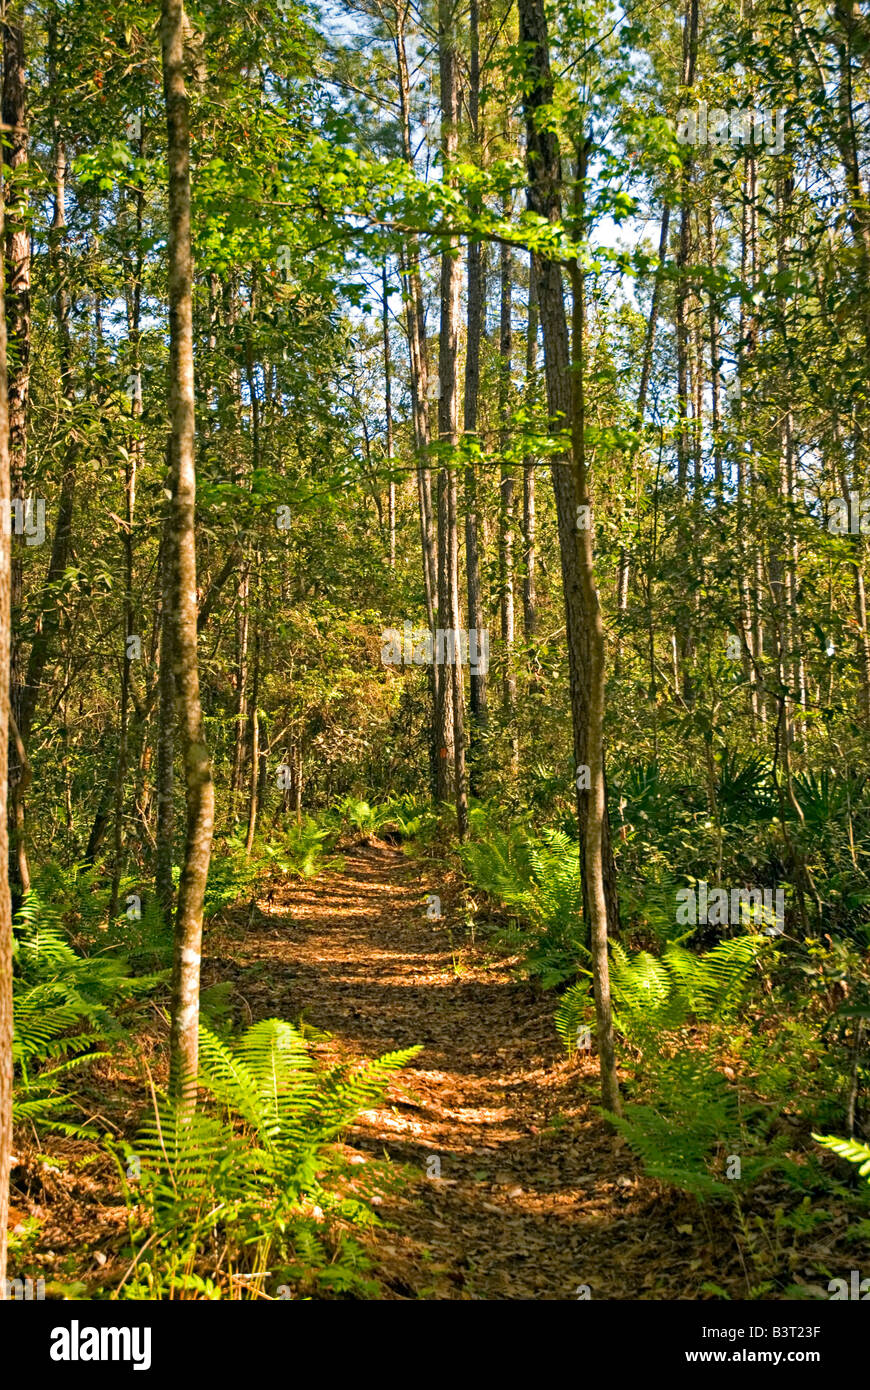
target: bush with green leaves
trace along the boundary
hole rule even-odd
[[[483,821],[484,830],[460,849],[465,873],[473,886],[509,910],[517,922],[513,932],[502,932],[503,941],[522,950],[525,972],[539,978],[546,989],[577,975],[581,959],[588,958],[582,914],[582,891],[577,841],[561,830],[545,829],[535,836],[522,827],[501,830]]]
[[[259,846],[262,867],[273,873],[277,872],[289,878],[312,879],[321,873],[340,868],[343,862],[341,857],[330,853],[337,837],[333,828],[305,815],[299,824],[293,823],[278,836]]]
[[[237,836],[229,838],[216,848],[211,859],[204,905],[204,917],[208,920],[257,892],[278,875],[291,878],[312,879],[320,873],[341,866],[341,858],[328,854],[336,838],[334,829],[306,815],[299,824],[293,823],[255,841],[251,853],[246,852],[244,839]]]
[[[759,935],[745,934],[723,940],[709,951],[699,955],[672,941],[658,957],[646,950],[630,954],[618,941],[611,942],[611,986],[615,1027],[634,1052],[636,1068],[635,1099],[630,1100],[622,1117],[609,1117],[640,1158],[648,1175],[700,1199],[734,1197],[738,1190],[726,1174],[728,1157],[739,1157],[744,1188],[770,1169],[786,1165],[787,1136],[769,1137],[771,1108],[739,1091],[724,1075],[716,1059],[717,1044],[739,1008],[767,941]],[[595,1013],[588,980],[572,986],[563,997],[556,1015],[556,1029],[571,1052],[584,1032],[594,1032]]]
[[[739,1005],[746,983],[755,966],[765,940],[760,936],[747,934],[728,938],[706,953],[698,955],[676,942],[669,943],[659,958],[645,950],[630,954],[618,940],[610,942],[611,962],[610,980],[615,1027],[629,1040],[641,1049],[653,1047],[664,1030],[679,1029],[692,1019],[724,1021]],[[556,1014],[556,1028],[570,1052],[575,1047],[578,1030],[594,1023],[594,1008],[587,978],[566,990]]]
[[[71,1136],[94,1135],[92,1130],[68,1119],[76,1103],[68,1084],[73,1074],[106,1055],[105,1044],[122,1039],[124,1035],[113,1011],[119,1004],[147,993],[161,981],[162,975],[130,977],[126,958],[115,952],[91,956],[79,956],[70,945],[56,913],[31,892],[13,922],[13,1003],[15,1080],[12,1120],[17,1123],[30,1121],[42,1127]]]
[[[426,842],[437,829],[439,821],[437,813],[425,799],[411,795],[389,797],[374,808],[374,816],[378,834],[394,834],[404,841],[415,840]]]
[[[345,1228],[374,1223],[374,1214],[343,1182],[344,1161],[333,1143],[363,1108],[379,1100],[391,1078],[419,1052],[415,1047],[349,1068],[318,1071],[304,1036],[289,1023],[272,1018],[251,1026],[235,1042],[223,1040],[202,1026],[200,1037],[201,1087],[207,1103],[190,1116],[155,1096],[155,1112],[126,1153],[125,1193],[129,1208],[132,1263],[119,1295],[128,1298],[274,1298],[283,1286],[295,1296],[375,1292],[365,1277],[366,1260]]]

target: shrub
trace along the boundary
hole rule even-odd
[[[317,1071],[302,1033],[284,1021],[271,1019],[253,1025],[234,1043],[221,1040],[203,1026],[200,1034],[201,1082],[208,1106],[187,1117],[156,1096],[154,1114],[127,1153],[126,1188],[134,1263],[119,1293],[126,1298],[198,1297],[244,1299],[271,1295],[283,1282],[303,1292],[369,1292],[362,1253],[342,1228],[375,1221],[367,1205],[340,1188],[343,1162],[332,1143],[363,1107],[377,1101],[392,1076],[420,1050],[415,1048],[389,1054],[351,1070]]]

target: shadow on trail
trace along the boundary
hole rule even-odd
[[[637,1176],[630,1154],[597,1113],[597,1071],[594,1059],[566,1058],[552,1023],[556,997],[512,978],[505,965],[466,943],[460,926],[451,931],[451,894],[390,845],[366,845],[344,853],[344,867],[312,881],[277,883],[219,975],[231,976],[251,1018],[273,1015],[305,1020],[331,1036],[316,1048],[326,1060],[346,1060],[421,1043],[423,1051],[395,1082],[383,1106],[363,1113],[347,1138],[360,1157],[387,1155],[402,1168],[402,1182],[387,1184],[377,1209],[383,1224],[372,1237],[369,1250],[386,1298],[572,1299],[585,1284],[593,1299],[697,1298],[699,1283],[716,1275],[715,1250],[679,1235],[655,1185]],[[424,913],[428,892],[441,895],[445,920],[432,923]]]

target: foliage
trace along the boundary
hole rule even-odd
[[[524,969],[530,976],[539,976],[544,987],[549,988],[576,974],[580,959],[587,954],[582,918],[582,893],[577,841],[559,829],[544,829],[539,836],[531,835],[516,825],[506,832],[493,827],[484,837],[474,839],[460,849],[463,866],[473,886],[509,909],[522,924],[516,938],[522,949]]]
[[[870,1145],[853,1139],[841,1139],[835,1136],[823,1136],[814,1134],[813,1138],[821,1145],[837,1155],[858,1166],[859,1175],[866,1178],[870,1183]]]
[[[201,1086],[210,1104],[189,1117],[156,1097],[154,1113],[127,1154],[126,1185],[133,1256],[130,1277],[119,1292],[126,1298],[167,1297],[248,1298],[273,1295],[285,1281],[302,1293],[372,1292],[362,1276],[365,1264],[358,1246],[343,1233],[343,1226],[372,1222],[372,1214],[343,1179],[342,1161],[332,1144],[363,1107],[375,1103],[394,1074],[420,1050],[409,1048],[352,1068],[318,1072],[303,1036],[288,1023],[271,1018],[251,1027],[233,1043],[201,1028]]]
[[[763,939],[751,934],[727,938],[709,951],[698,956],[675,943],[669,944],[659,958],[644,950],[631,956],[619,941],[611,941],[611,982],[615,1024],[627,1039],[641,1047],[655,1039],[663,1029],[678,1029],[691,1019],[723,1021],[733,1014],[739,1005],[749,976],[756,964]],[[587,1023],[593,1014],[587,983],[580,982],[565,991],[556,1014],[556,1028],[571,1051],[579,1027]]]
[[[129,977],[125,959],[116,954],[82,958],[72,950],[55,914],[32,892],[23,904],[13,923],[13,1014],[14,1030],[13,1059],[16,1070],[12,1117],[16,1123],[31,1122],[40,1127],[68,1135],[94,1134],[93,1130],[65,1118],[76,1103],[69,1091],[73,1075],[106,1055],[105,1046],[125,1036],[111,1006],[134,999],[153,989],[160,976]]]

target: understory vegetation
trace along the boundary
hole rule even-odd
[[[5,0],[0,17],[0,503],[0,666],[9,691],[0,701],[0,1301],[25,1276],[58,1300],[228,1301],[572,1298],[598,1280],[609,1300],[821,1300],[870,1283],[870,654],[866,564],[870,517],[870,16],[850,0],[266,0]]]

